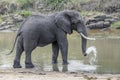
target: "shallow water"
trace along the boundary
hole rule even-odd
[[[87,47],[95,46],[97,53],[95,61],[92,61],[92,63],[90,63],[90,59],[93,58],[94,58],[94,54],[91,53],[86,57],[83,56],[81,50],[81,40],[79,35],[78,34],[75,34],[68,36],[69,46],[69,57],[68,55],[69,61],[68,69],[69,71],[82,72],[98,73],[102,74],[103,73],[111,73],[115,74],[119,73],[120,75],[120,41],[120,37],[118,36],[100,36],[96,36],[97,40],[93,41],[88,41]],[[11,55],[4,55],[9,52],[13,45],[14,40],[15,36],[15,33],[10,32],[10,33],[1,32],[0,35],[0,68],[12,68],[14,58],[15,54],[15,50]],[[52,66],[51,62],[52,54],[51,45],[50,45],[43,47],[39,47],[34,50],[32,54],[32,60],[35,66],[35,68],[37,68],[42,71],[52,71]],[[61,54],[59,54],[58,62],[60,70],[62,67],[62,65]],[[21,64],[24,68],[24,64],[25,58],[24,59],[25,54],[23,52],[22,57]]]

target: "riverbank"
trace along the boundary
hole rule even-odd
[[[0,80],[9,80],[7,79],[12,80],[120,80],[120,74],[113,74],[115,75],[109,74],[94,74],[84,73],[68,72],[65,73],[61,72],[51,72],[53,71],[49,72],[45,72],[33,69],[0,69]]]

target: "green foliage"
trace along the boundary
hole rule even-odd
[[[32,3],[33,0],[17,0],[18,3],[23,4],[27,4]]]
[[[26,9],[31,7],[32,5],[34,0],[18,0],[16,1],[20,4],[21,8],[22,9]]]
[[[2,17],[1,16],[0,14],[0,23],[4,22],[3,21]]]
[[[110,25],[115,28],[120,26],[120,21],[116,21],[118,22],[114,22],[113,24]]]
[[[72,1],[70,0],[45,0],[46,4],[47,2],[48,7],[49,7],[54,10],[59,10],[63,8],[65,4],[68,4],[66,3]]]
[[[23,10],[19,12],[19,14],[26,18],[27,17],[33,14],[32,13],[32,12],[24,10]]]

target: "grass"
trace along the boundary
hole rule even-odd
[[[19,14],[25,17],[26,18],[31,15],[32,15],[32,12],[30,11],[23,10],[18,13]]]
[[[3,21],[1,15],[0,16],[0,23],[4,22]]]
[[[120,27],[120,21],[116,21],[118,22],[115,22],[112,24],[111,25],[113,28]]]

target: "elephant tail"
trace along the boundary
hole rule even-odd
[[[18,32],[15,39],[13,46],[10,52],[5,55],[9,55],[13,52],[17,39],[19,35],[20,37],[21,32]]]

